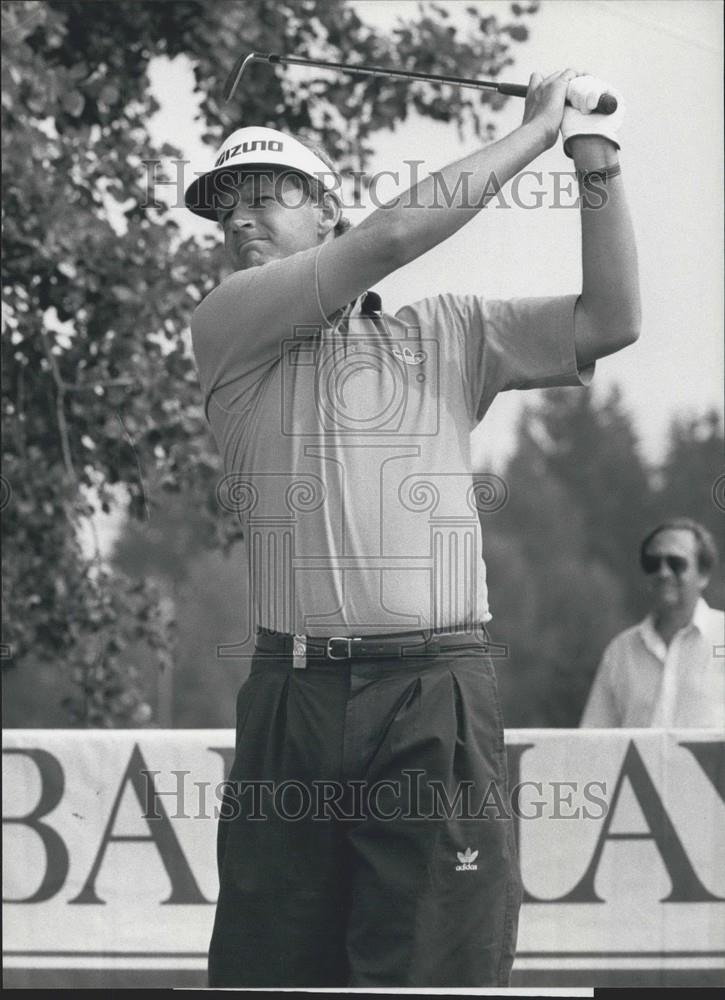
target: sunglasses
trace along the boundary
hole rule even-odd
[[[649,575],[653,574],[659,571],[662,562],[665,562],[671,571],[678,576],[683,574],[689,568],[689,563],[687,559],[683,557],[674,555],[651,555],[645,554],[642,558],[642,567],[645,573]]]

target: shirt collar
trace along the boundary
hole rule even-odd
[[[361,307],[361,314],[370,316],[380,314],[382,311],[382,304],[380,295],[373,291],[367,291],[363,297]]]
[[[701,633],[705,633],[708,621],[710,610],[711,610],[704,599],[700,597],[695,607],[691,622]]]
[[[641,638],[646,648],[659,659],[665,661],[667,647],[662,637],[657,631],[654,625],[654,617],[651,612],[638,624],[638,630]]]
[[[356,298],[348,307],[350,310],[349,317],[366,316],[371,317],[380,314],[382,305],[380,296],[375,292],[367,291]]]
[[[645,644],[650,651],[662,658],[662,650],[667,650],[664,641],[654,626],[654,616],[651,612],[638,625],[639,632]],[[691,620],[680,631],[687,630],[694,626],[701,634],[705,634],[710,608],[701,596],[695,606]]]

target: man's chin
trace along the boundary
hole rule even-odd
[[[670,591],[662,591],[664,592],[657,593],[654,598],[654,603],[656,607],[662,610],[671,610],[679,606],[681,602],[681,595],[678,593]]]
[[[262,245],[242,249],[236,256],[237,270],[244,270],[260,266],[278,257],[273,248]]]

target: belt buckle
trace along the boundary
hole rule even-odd
[[[351,645],[354,637],[343,636],[345,637],[332,637],[328,639],[326,647],[326,654],[329,659],[338,660],[349,659],[352,654]],[[332,644],[336,642],[342,642],[347,643],[347,648],[345,653],[341,655],[335,655],[332,650]]]

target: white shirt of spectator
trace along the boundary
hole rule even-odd
[[[710,608],[702,597],[697,602],[691,621],[674,635],[668,647],[655,628],[652,615],[616,636],[605,650],[581,722],[582,727],[697,727],[725,729],[725,612]]]

